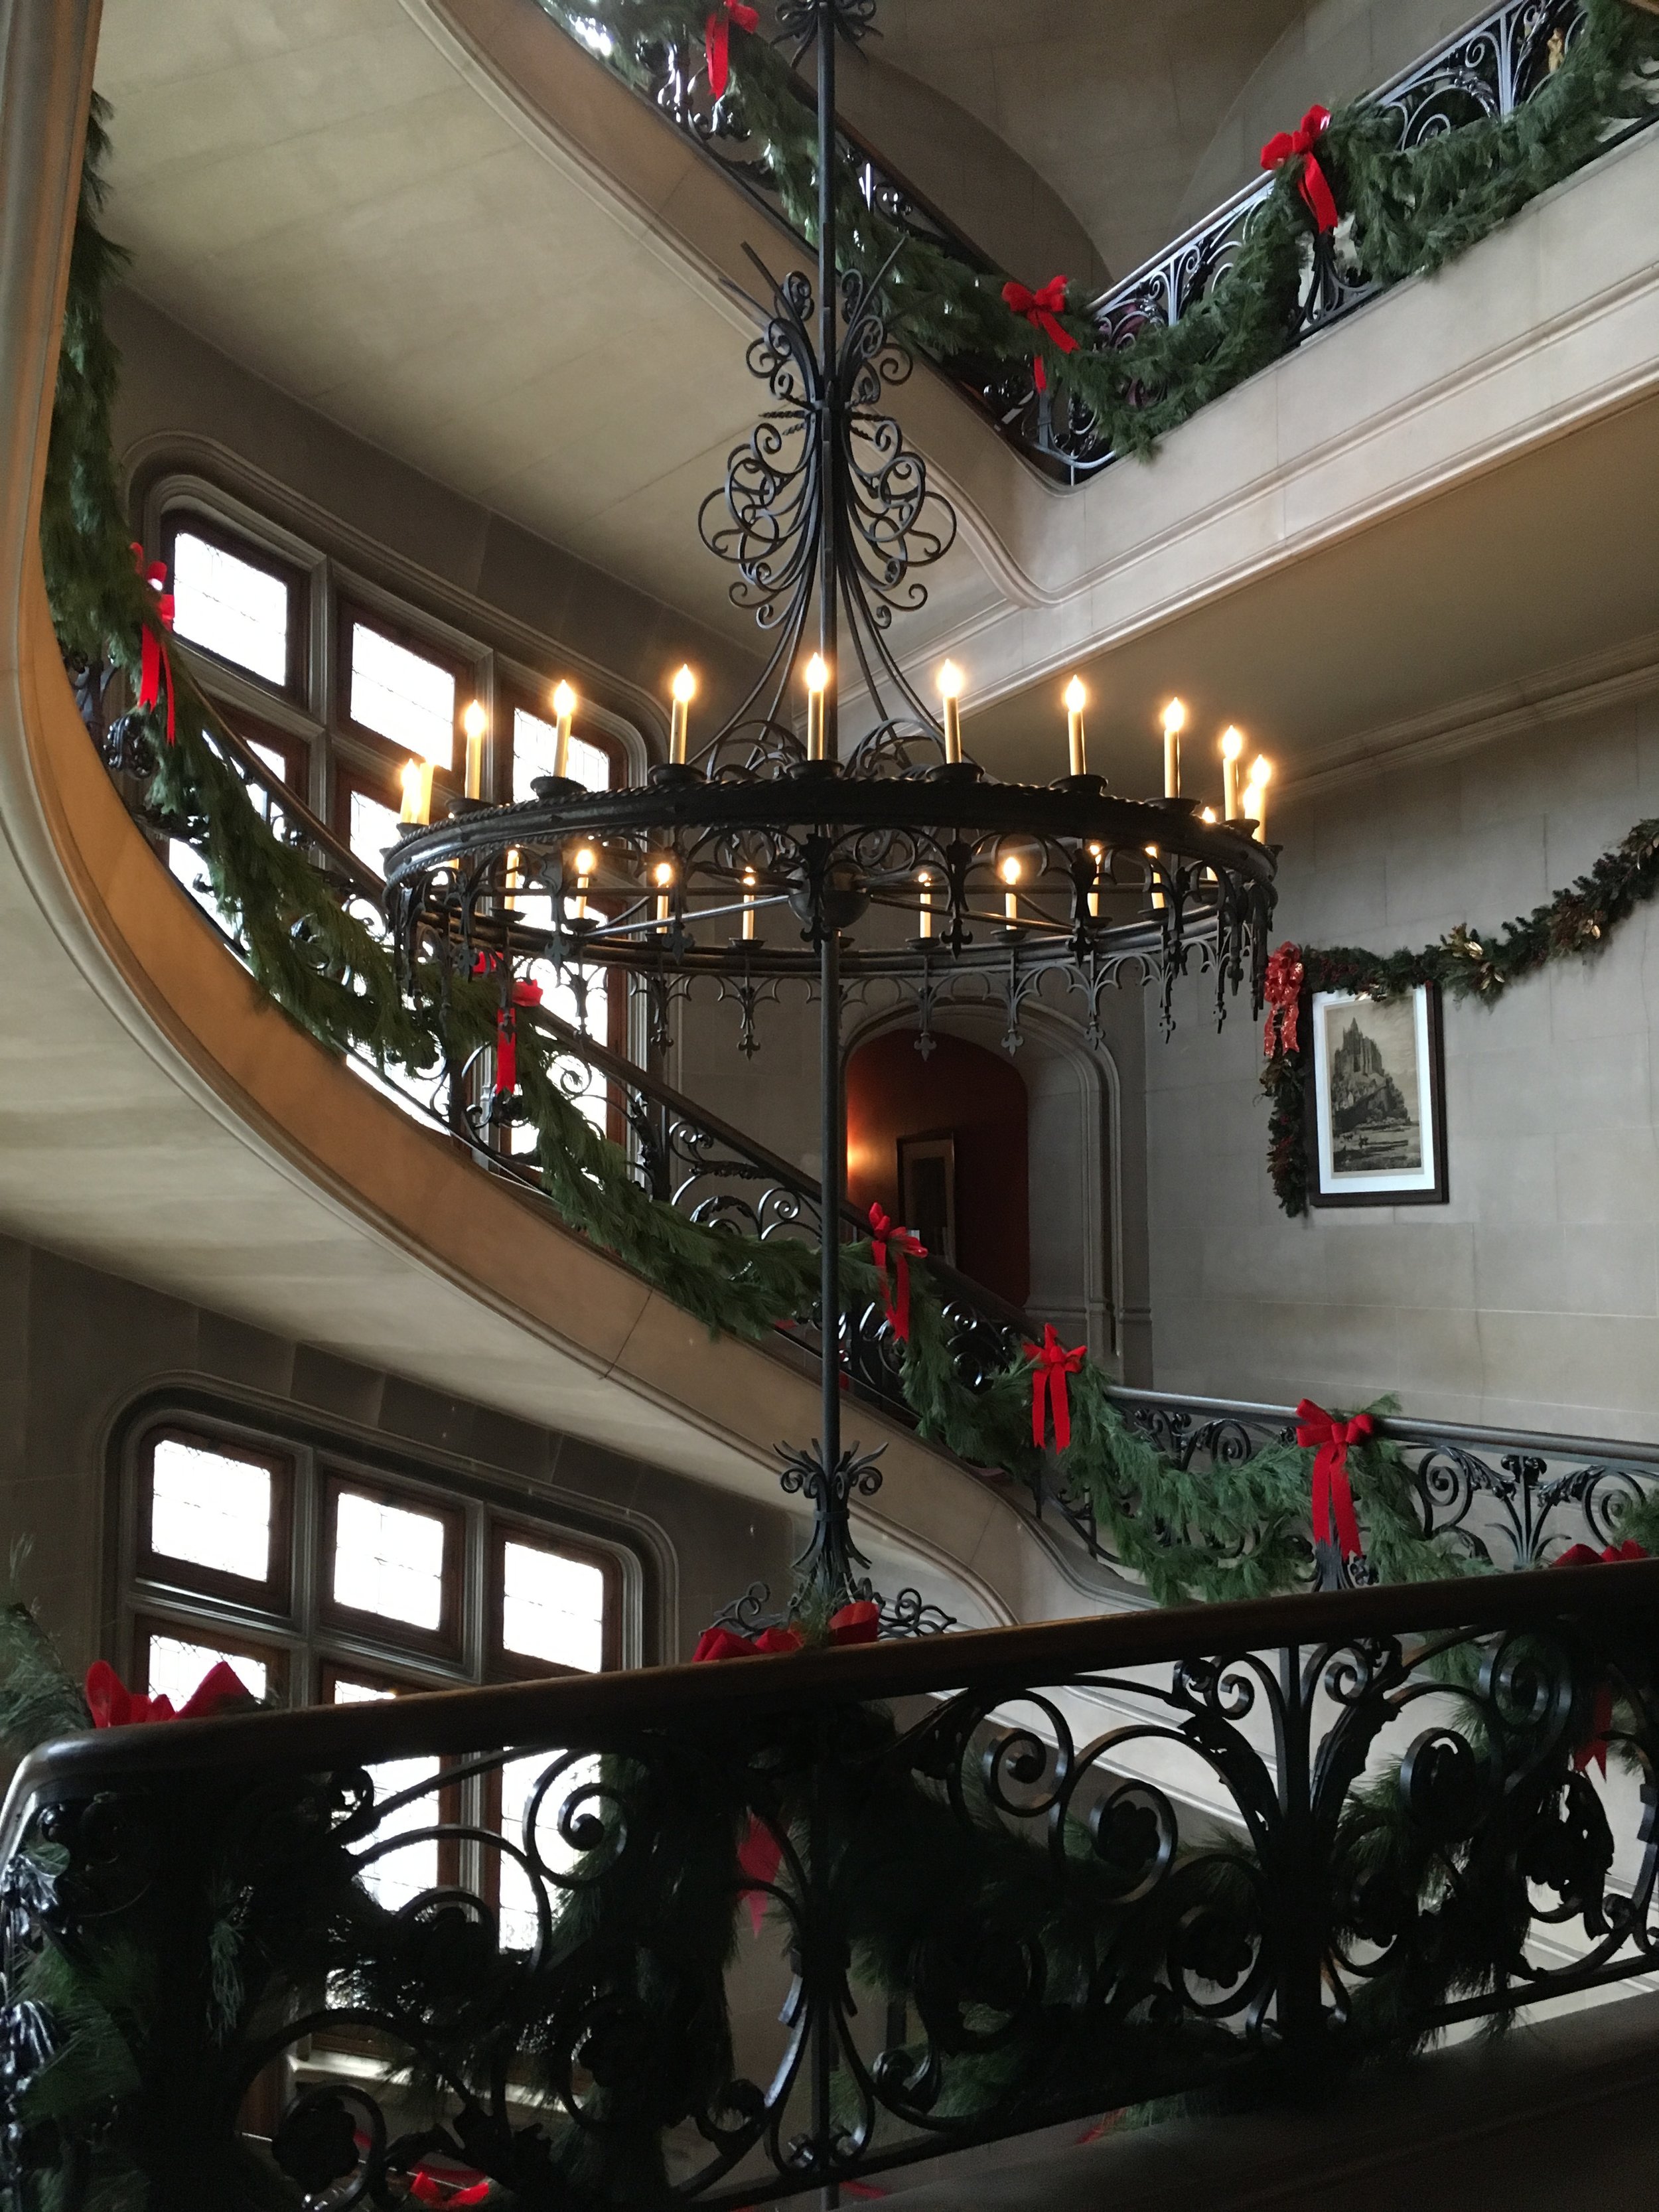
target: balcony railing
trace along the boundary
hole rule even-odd
[[[1471,122],[1508,116],[1537,94],[1584,27],[1584,0],[1504,0],[1378,88],[1374,100],[1400,119],[1401,144],[1407,148]],[[729,100],[711,106],[701,78],[702,46],[687,52],[671,41],[641,40],[626,51],[574,0],[539,0],[550,17],[653,103],[769,214],[789,225],[789,213],[776,179]],[[1207,295],[1233,261],[1273,185],[1266,178],[1246,186],[1167,247],[1102,294],[1089,307],[1101,350],[1122,349],[1151,325],[1171,325]],[[1000,433],[1051,477],[1074,486],[1116,459],[1084,403],[1036,391],[1030,362],[939,358],[934,363],[988,414]],[[990,258],[872,146],[843,125],[842,151],[867,205],[975,273],[1000,276]],[[1289,340],[1292,344],[1344,318],[1379,291],[1340,236],[1334,252],[1310,252]],[[1602,142],[1610,147],[1655,120],[1652,106],[1638,102],[1638,112]],[[812,94],[803,83],[799,98],[809,107]]]
[[[137,2202],[198,2212],[398,2203],[492,2184],[526,2209],[747,2206],[870,2179],[920,2159],[1185,2093],[1319,2096],[1358,2063],[1411,2051],[1453,2027],[1610,1987],[1659,1966],[1650,1777],[1659,1766],[1659,1562],[1190,1609],[309,1711],[119,1729],[41,1749],[19,1770],[0,1823],[0,2187],[18,2207]]]

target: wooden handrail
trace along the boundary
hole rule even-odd
[[[1461,1630],[1478,1634],[1537,1628],[1588,1610],[1659,1618],[1659,1559],[1185,1607],[697,1666],[684,1665],[400,1697],[397,1701],[114,1729],[59,1741],[30,1754],[15,1776],[0,1824],[3,1842],[23,1802],[43,1792],[58,1796],[210,1766],[327,1771],[392,1759],[521,1746],[599,1744],[699,1717],[735,1719],[799,1707],[973,1691],[1012,1693],[1101,1674],[1251,1650],[1340,1645],[1358,1638]]]

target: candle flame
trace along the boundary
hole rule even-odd
[[[672,690],[674,701],[680,705],[688,705],[695,696],[696,689],[696,679],[689,665],[683,665],[673,678]]]
[[[1229,761],[1237,761],[1242,754],[1245,740],[1242,732],[1235,726],[1229,726],[1223,732],[1220,742],[1220,749],[1223,758]]]
[[[424,769],[422,762],[412,759],[406,762],[401,772],[401,783],[404,821],[416,823],[421,822],[422,812]]]
[[[585,878],[592,876],[597,866],[597,856],[592,848],[583,847],[574,854],[574,865],[579,876]]]
[[[809,692],[821,693],[826,690],[829,681],[829,672],[827,664],[821,654],[815,653],[808,662],[805,675],[805,683]]]
[[[947,700],[957,700],[962,696],[964,687],[964,678],[962,672],[953,661],[947,659],[939,669],[937,678],[937,686],[941,697]]]
[[[931,887],[933,878],[931,872],[925,869],[918,872],[917,881],[923,888]]]
[[[1265,756],[1258,756],[1252,764],[1249,775],[1248,781],[1253,786],[1264,787],[1271,781],[1273,771],[1272,764]]]
[[[573,716],[577,702],[575,692],[568,682],[562,679],[554,690],[552,702],[556,717],[562,720]]]
[[[1203,822],[1212,824],[1215,823],[1217,817],[1213,808],[1206,805],[1201,811],[1200,818]]]
[[[465,734],[471,740],[476,740],[484,736],[488,725],[488,717],[485,708],[480,701],[474,699],[466,707],[462,718]]]
[[[1022,872],[1021,863],[1018,858],[1010,855],[1001,863],[1000,872],[1005,883],[1012,885],[1019,882]]]
[[[757,878],[754,868],[746,868],[744,872],[742,880],[744,890],[752,890],[757,887]]]
[[[666,888],[673,884],[675,873],[673,864],[665,859],[657,864],[653,871],[653,879],[659,887]]]
[[[1079,677],[1073,675],[1067,685],[1064,696],[1066,707],[1072,714],[1080,714],[1087,704],[1088,694]]]
[[[1162,720],[1164,732],[1169,735],[1177,735],[1184,729],[1187,720],[1187,710],[1183,702],[1177,696],[1169,702],[1163,712]]]

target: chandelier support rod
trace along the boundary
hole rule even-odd
[[[836,209],[836,0],[818,0],[817,70],[818,140],[817,184],[818,416],[817,428],[820,448],[821,520],[818,562],[819,650],[830,674],[824,702],[824,754],[831,763],[839,758],[838,604],[840,582],[840,399]]]
[[[841,1240],[845,1178],[844,1091],[842,1066],[840,945],[838,931],[825,925],[821,945],[821,1144],[820,1147],[821,1214],[822,1463],[825,1479],[817,1507],[821,1515],[835,1512],[833,1477],[841,1460],[841,1387],[842,1367],[841,1344]],[[833,1593],[835,1603],[845,1602],[846,1591]]]

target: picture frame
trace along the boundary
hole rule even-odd
[[[957,1255],[955,1136],[951,1133],[902,1137],[897,1140],[901,1219],[920,1237],[930,1255],[954,1267]]]
[[[1313,992],[1305,1006],[1309,1036],[1307,1112],[1310,1203],[1322,1207],[1444,1204],[1448,1197],[1442,1008],[1438,988],[1426,983],[1385,1000],[1346,992]]]

